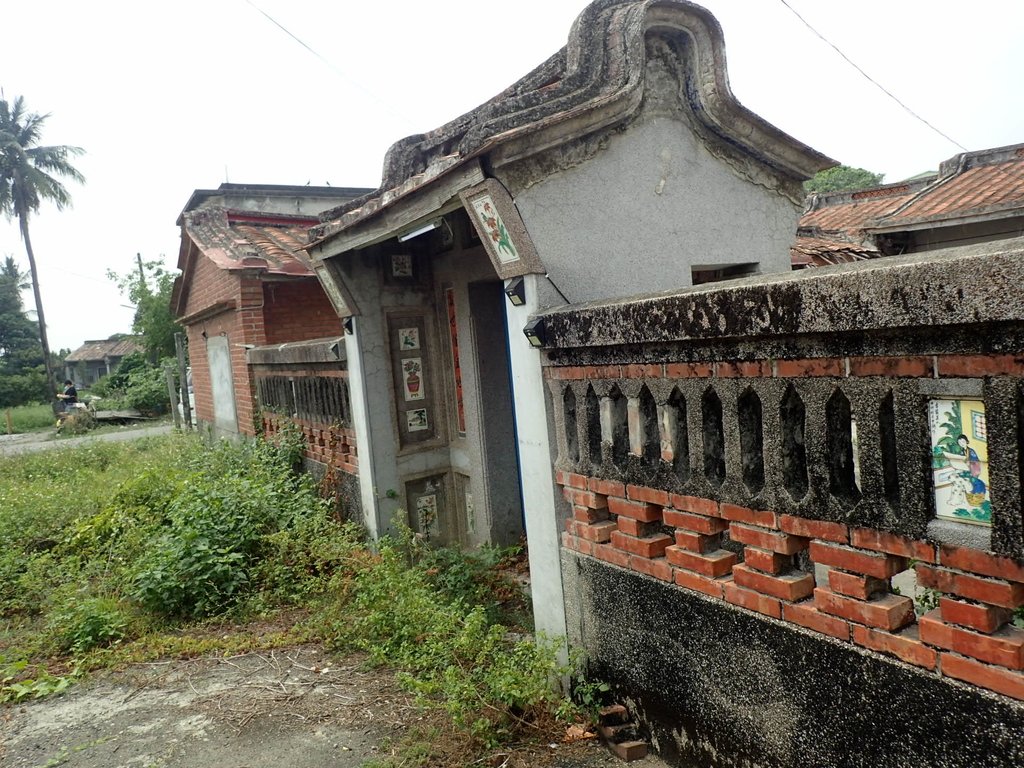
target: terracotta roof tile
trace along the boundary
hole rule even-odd
[[[1006,209],[1024,208],[1024,158],[1012,156],[1002,161],[967,168],[940,179],[896,211],[879,220],[875,225],[887,227],[904,223],[909,224],[935,220],[963,218]]]
[[[869,222],[893,212],[912,198],[915,192],[924,187],[925,182],[893,184],[861,191],[837,193],[809,198],[810,210],[806,211],[799,221],[799,229],[815,229],[827,232],[840,232],[858,236]]]
[[[65,362],[78,362],[98,360],[104,360],[110,357],[122,357],[133,352],[141,351],[142,347],[137,337],[128,337],[123,339],[105,340],[87,340],[82,346],[75,350],[65,358]]]
[[[303,248],[307,241],[307,227],[318,220],[314,217],[276,216],[272,214],[231,211],[221,207],[211,206],[184,213],[184,229],[199,249],[222,269],[260,269],[272,274],[298,275],[307,276],[312,275]]]
[[[994,214],[1024,216],[1024,143],[960,154],[942,163],[938,173],[910,181],[857,191],[809,197],[807,209],[799,221],[798,239],[817,238],[820,242],[794,246],[792,254],[794,265],[799,266],[828,254],[831,250],[823,244],[830,241],[834,244],[833,252],[842,253],[853,244],[869,243],[874,235],[922,225],[947,226],[960,220]]]
[[[805,267],[824,266],[876,258],[882,255],[875,247],[824,237],[804,236],[800,235],[791,247],[791,264],[793,268]]]

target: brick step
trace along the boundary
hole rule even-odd
[[[611,753],[624,762],[630,762],[642,759],[648,755],[648,744],[639,738],[639,729],[635,722],[630,719],[627,708],[620,704],[614,704],[603,708],[599,712],[599,723],[598,732]]]

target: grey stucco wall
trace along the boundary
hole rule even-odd
[[[691,285],[691,269],[696,265],[760,264],[759,273],[789,271],[789,254],[799,211],[787,197],[744,178],[708,150],[681,116],[654,115],[633,123],[624,132],[611,135],[603,148],[582,163],[554,173],[515,194],[515,201],[549,275],[573,303]]]

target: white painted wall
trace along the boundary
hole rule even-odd
[[[379,538],[381,530],[376,490],[375,469],[372,459],[374,447],[372,430],[369,425],[369,408],[367,396],[364,363],[359,339],[360,325],[360,318],[353,317],[353,333],[346,333],[345,339],[352,424],[356,437],[357,454],[359,458],[358,474],[363,522],[371,539]]]
[[[541,352],[531,346],[522,332],[531,315],[556,303],[550,285],[542,275],[529,275],[524,277],[526,292],[526,305],[516,307],[505,301],[509,333],[509,347],[522,492],[528,541],[532,599],[536,629],[551,639],[563,639],[567,635],[560,554],[560,531],[556,508],[553,449],[556,445],[545,405],[547,398],[541,367]]]

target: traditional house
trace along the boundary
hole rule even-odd
[[[572,27],[567,46],[487,103],[435,130],[395,143],[386,157],[382,185],[373,193],[324,213],[306,250],[339,315],[351,319],[345,339],[364,520],[373,535],[384,532],[398,509],[407,510],[411,527],[435,539],[469,544],[510,541],[528,529],[538,628],[564,634],[551,437],[538,351],[544,330],[530,322],[539,309],[748,274],[788,271],[789,251],[803,199],[800,183],[833,162],[786,135],[740,105],[728,89],[721,29],[708,11],[681,0],[599,0],[585,9]]]
[[[304,431],[309,445],[308,457],[324,467],[355,477],[355,445],[351,444],[342,325],[302,252],[308,227],[317,222],[316,213],[365,193],[365,189],[224,184],[216,190],[196,190],[180,216],[181,244],[178,266],[182,273],[176,282],[172,300],[175,315],[187,329],[198,423],[219,436],[255,435],[258,431],[282,429],[290,422]],[[339,493],[353,480],[337,477]]]
[[[941,163],[938,173],[923,175],[912,180],[861,190],[810,196],[799,224],[797,239],[792,250],[793,268],[825,265],[1013,238],[1024,234],[1024,143],[959,154]]]
[[[104,340],[88,340],[64,359],[66,377],[74,381],[78,387],[87,387],[114,371],[126,355],[142,351],[140,338],[132,336],[119,336]]]

